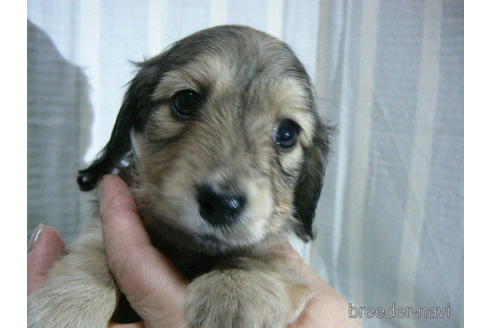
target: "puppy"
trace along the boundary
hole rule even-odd
[[[323,178],[328,142],[327,129],[321,122],[315,108],[311,82],[303,66],[286,44],[262,32],[243,26],[222,26],[203,30],[177,42],[166,51],[140,64],[138,73],[130,83],[109,141],[96,160],[86,169],[79,172],[78,183],[83,192],[95,189],[103,174],[118,173],[128,183],[137,202],[140,215],[155,246],[164,251],[191,282],[188,287],[185,312],[191,327],[284,327],[298,317],[312,293],[303,283],[299,275],[276,258],[271,246],[287,241],[288,232],[294,232],[305,241],[313,237],[312,224]],[[66,256],[55,265],[45,285],[28,299],[28,327],[106,327],[122,295],[117,289],[107,266],[99,220],[95,220],[94,227],[77,239]]]

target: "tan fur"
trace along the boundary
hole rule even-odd
[[[157,247],[161,247],[191,279],[186,300],[186,315],[192,327],[284,327],[298,317],[312,293],[303,283],[299,275],[280,261],[271,250],[272,246],[286,241],[288,233],[300,226],[295,200],[316,202],[319,192],[323,168],[324,148],[316,144],[324,140],[322,126],[314,109],[310,83],[302,67],[283,43],[263,33],[244,27],[219,27],[197,33],[187,47],[196,53],[185,64],[172,66],[159,75],[157,83],[147,96],[155,104],[149,112],[142,129],[129,129],[133,165],[128,182],[137,201],[141,216]],[[29,298],[29,327],[105,327],[116,305],[119,296],[107,267],[99,226],[82,236],[73,247],[70,254],[56,264],[46,285]],[[201,217],[196,199],[196,186],[206,183],[227,190],[243,193],[248,200],[237,221],[225,227],[214,226]],[[180,120],[173,116],[170,100],[178,91],[189,89],[207,96],[194,120]],[[273,139],[279,121],[289,118],[301,128],[297,144],[288,151],[279,150]],[[186,39],[167,52],[149,61],[148,75],[157,75],[160,65],[179,57],[179,49],[187,44]],[[187,271],[187,259],[210,257],[210,268]],[[168,245],[181,249],[185,253],[169,254]],[[193,237],[193,248],[180,239]],[[146,82],[138,74],[133,83]],[[126,102],[133,100],[130,89]],[[216,37],[223,32],[227,37]]]
[[[117,305],[119,293],[110,274],[105,255],[99,221],[94,221],[94,227],[80,237],[71,245],[69,254],[56,263],[50,272],[49,278],[42,288],[28,297],[28,328],[53,328],[57,327],[84,328],[107,328],[109,319]]]
[[[234,259],[234,269],[216,270],[199,277],[188,286],[187,309],[187,317],[193,327],[235,327],[239,328],[248,327],[284,327],[295,320],[303,310],[306,303],[313,294],[294,274],[287,272],[284,267],[280,268],[275,266],[275,261],[267,256],[260,257],[246,257]],[[229,268],[232,262],[225,264],[225,268]]]

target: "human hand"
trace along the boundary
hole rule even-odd
[[[289,244],[283,244],[276,252],[283,257],[290,266],[297,269],[303,280],[311,290],[315,291],[314,296],[309,300],[301,314],[294,323],[289,324],[287,328],[320,328],[324,327],[341,328],[353,328],[362,327],[359,321],[348,316],[348,310],[349,306],[346,300],[331,287],[321,279],[309,265],[307,265],[297,251]]]
[[[152,246],[141,221],[137,214],[135,203],[126,185],[118,176],[105,176],[101,186],[101,217],[108,262],[120,289],[126,294],[128,300],[137,313],[143,318],[144,323],[126,324],[110,324],[110,328],[130,328],[145,327],[149,328],[158,327],[188,327],[184,313],[184,296],[187,282],[165,256]],[[288,328],[347,327],[360,327],[359,323],[348,318],[348,303],[328,285],[307,265],[290,245],[283,245],[279,253],[288,262],[297,267],[308,285],[316,294],[308,303],[300,317]],[[66,253],[65,246],[58,232],[52,228],[44,226],[32,244],[32,248],[28,254],[28,293],[33,292],[44,283],[49,269],[58,258]]]
[[[138,215],[135,202],[125,182],[116,175],[107,175],[102,179],[100,198],[100,210],[105,247],[109,266],[119,287],[126,296],[130,304],[143,320],[146,328],[187,327],[184,312],[184,295],[187,282],[165,255],[152,246],[151,242]]]
[[[114,177],[108,177],[109,182],[103,182],[101,196],[101,213],[105,245],[109,264],[121,290],[126,294],[127,298],[139,315],[143,318],[144,322],[125,324],[109,323],[109,328],[118,328],[187,327],[184,317],[183,308],[183,297],[186,284],[184,280],[167,258],[158,251],[151,245],[140,220],[136,215],[135,204],[124,182]],[[40,224],[34,231],[29,242],[27,260],[27,291],[28,295],[36,291],[45,283],[50,269],[58,259],[67,253],[62,237],[56,229]]]
[[[34,230],[29,241],[27,259],[27,294],[29,295],[38,289],[43,285],[47,278],[49,270],[57,259],[66,254],[66,250],[65,245],[61,236],[57,230],[51,227],[39,224]]]

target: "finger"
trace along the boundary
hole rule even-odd
[[[331,295],[319,293],[308,302],[304,310],[296,321],[288,326],[288,328],[319,328],[323,327],[344,328],[362,328],[361,324],[357,319],[349,317],[347,301],[340,294]]]
[[[104,239],[107,253],[111,255],[112,267],[115,271],[117,278],[125,278],[126,274],[130,272],[126,268],[130,261],[135,261],[145,266],[156,268],[156,272],[160,275],[163,271],[173,281],[170,281],[177,284],[184,283],[171,264],[168,259],[163,256],[159,251],[152,246],[151,242],[137,213],[135,203],[132,196],[125,183],[118,176],[106,176],[102,182],[101,199],[101,216],[103,224]],[[140,262],[147,262],[147,264]]]
[[[296,321],[292,324],[288,326],[289,328],[306,327],[326,327],[326,323],[330,322],[330,327],[361,327],[357,320],[351,320],[348,316],[348,304],[346,300],[330,286],[304,261],[300,255],[288,242],[277,247],[277,252],[290,266],[294,267],[311,290],[315,292],[313,296],[308,302],[304,310]]]
[[[30,294],[40,288],[44,283],[47,278],[49,270],[57,259],[66,254],[66,250],[65,245],[61,236],[57,230],[48,226],[39,226],[40,230],[35,231],[37,238],[32,243],[31,249],[27,256],[27,293]]]
[[[302,257],[290,243],[287,242],[282,244],[275,247],[275,253],[292,268],[307,282],[309,286],[315,290],[319,290],[321,288],[324,292],[331,291],[335,292],[304,260]]]
[[[186,285],[185,279],[179,274],[168,258],[153,247],[141,221],[136,211],[136,206],[128,187],[118,176],[104,176],[101,187],[101,218],[103,226],[104,241],[108,258],[109,265],[120,287],[138,314],[146,320],[158,313],[162,316],[172,317],[184,321],[183,305],[184,301],[184,293]]]

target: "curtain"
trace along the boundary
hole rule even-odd
[[[315,84],[317,103],[323,119],[336,127],[323,189],[317,212],[315,241],[300,248],[304,256],[324,279],[349,300],[347,315],[359,316],[366,327],[463,327],[463,2],[458,0],[274,0],[270,1],[252,0],[148,0],[140,1],[86,0],[82,1],[28,0],[28,228],[30,232],[40,222],[57,227],[69,242],[81,231],[91,215],[90,196],[78,192],[75,180],[77,170],[93,159],[108,139],[127,83],[136,71],[131,61],[140,61],[157,53],[175,41],[197,30],[220,24],[243,24],[265,31],[287,42],[305,65]]]

